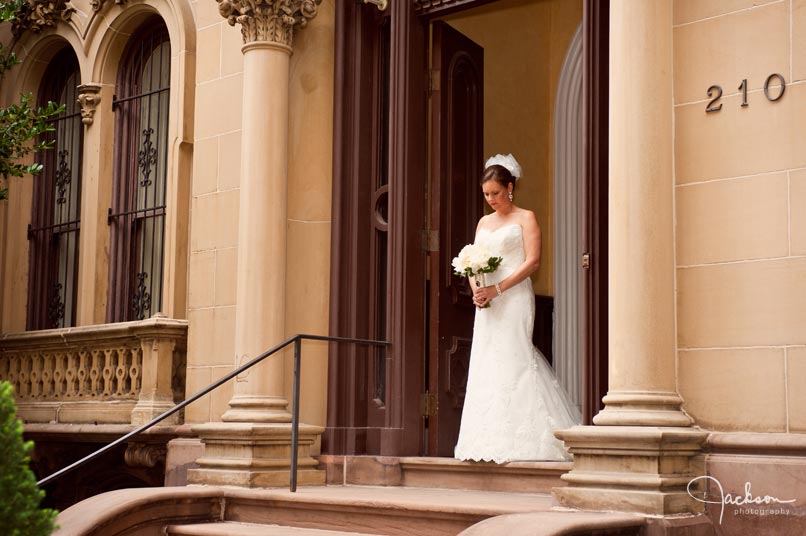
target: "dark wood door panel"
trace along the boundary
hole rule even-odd
[[[428,361],[429,392],[437,397],[437,413],[429,418],[429,453],[438,456],[452,456],[458,433],[463,404],[475,311],[466,279],[453,274],[451,260],[464,245],[473,241],[477,222],[483,212],[482,199],[478,182],[483,163],[483,48],[444,22],[433,22],[432,37],[432,76],[437,83],[432,83],[432,119],[431,229],[439,234],[439,247],[431,254],[430,337]]]

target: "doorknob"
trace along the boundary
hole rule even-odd
[[[582,255],[581,264],[581,265],[583,269],[589,269],[590,267],[590,253],[586,253]]]

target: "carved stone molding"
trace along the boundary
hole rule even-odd
[[[75,9],[68,0],[29,0],[23,3],[12,22],[12,33],[14,37],[18,39],[24,32],[29,30],[34,33],[39,33],[42,29],[55,26],[56,22],[60,19],[66,22],[69,21]]]
[[[316,16],[318,7],[322,0],[216,0],[219,4],[219,11],[232,27],[237,23],[241,25],[242,36],[245,44],[257,41],[266,41],[280,44],[291,47],[294,28],[304,28],[309,20]]]
[[[97,106],[100,101],[100,94],[101,86],[97,84],[88,83],[90,84],[83,84],[78,86],[78,95],[77,100],[81,107],[81,111],[82,123],[88,126],[93,123],[93,117]]]
[[[163,444],[157,444],[134,442],[128,444],[124,457],[126,464],[130,467],[154,467],[160,463],[164,463],[167,455],[167,447]]]
[[[107,2],[109,0],[91,0],[90,4],[94,12],[100,11]],[[114,0],[114,3],[118,5],[122,5],[126,3],[126,0]]]

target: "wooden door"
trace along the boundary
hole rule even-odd
[[[467,378],[474,313],[470,290],[465,279],[452,274],[451,260],[464,245],[473,241],[476,225],[483,212],[483,200],[479,183],[483,162],[483,48],[442,21],[433,23],[432,56],[431,104],[432,133],[430,205],[431,209],[430,240],[432,244],[430,255],[428,388],[432,400],[436,399],[436,408],[427,419],[429,455],[452,456],[458,434]]]

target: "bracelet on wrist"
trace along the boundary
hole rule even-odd
[[[502,295],[502,291],[500,287],[499,283],[495,283],[495,285],[494,285],[497,292],[498,296],[501,296]]]

